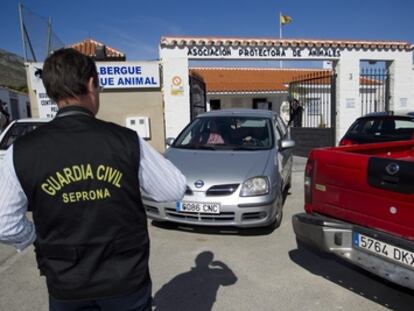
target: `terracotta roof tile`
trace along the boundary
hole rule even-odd
[[[258,68],[190,68],[190,74],[195,74],[203,79],[206,85],[206,89],[208,93],[257,92],[285,92],[288,88],[288,83],[296,79],[307,75],[321,73],[331,71],[319,69],[315,70],[309,69],[280,69]]]
[[[126,57],[124,53],[111,47],[107,45],[92,39],[86,39],[82,41],[71,45],[69,46],[73,48],[84,54],[92,57],[96,57],[96,50],[98,46],[105,46],[106,55],[108,58],[115,59],[119,58],[119,60],[125,60]]]
[[[169,37],[161,37],[160,42],[161,46],[173,46],[177,45],[184,46],[205,45],[210,46],[225,45],[246,46],[251,45],[282,46],[286,47],[293,46],[310,47],[314,46],[319,47],[338,47],[351,49],[354,48],[362,48],[360,47],[375,49],[391,49],[412,51],[414,47],[411,43],[404,41],[387,41],[353,40],[341,40],[297,39],[286,39],[264,38],[250,38],[228,37],[193,37],[181,36],[177,37],[173,36]]]

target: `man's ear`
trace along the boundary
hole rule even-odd
[[[94,92],[95,90],[94,82],[94,78],[92,77],[90,77],[87,83],[87,89],[89,93]]]

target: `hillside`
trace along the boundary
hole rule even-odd
[[[8,52],[4,50],[0,49],[0,86],[6,86],[10,88],[15,89],[22,91],[27,90],[26,73],[24,65],[24,59],[18,55]]]

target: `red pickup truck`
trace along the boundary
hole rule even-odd
[[[392,282],[414,289],[414,141],[394,142],[315,149],[310,153],[305,171],[305,213],[294,215],[292,219],[294,231],[299,240],[339,256],[344,259]]]

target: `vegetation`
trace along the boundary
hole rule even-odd
[[[0,49],[0,86],[4,86],[21,92],[27,93],[28,91],[26,77],[26,72],[24,64],[24,59],[18,55],[8,52],[4,50]]]

